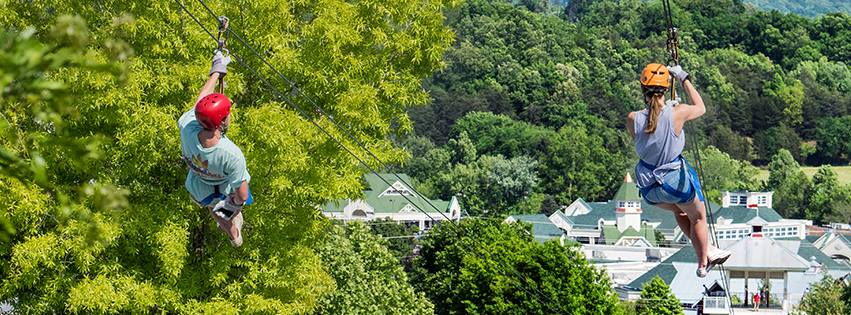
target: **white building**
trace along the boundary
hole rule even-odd
[[[404,174],[387,174],[380,174],[380,177],[374,174],[366,174],[365,178],[367,186],[362,197],[357,199],[346,199],[329,202],[322,209],[322,213],[327,217],[344,221],[357,220],[367,221],[372,220],[388,219],[403,224],[416,225],[422,230],[428,229],[438,222],[448,220],[456,220],[460,218],[461,210],[459,202],[454,196],[448,201],[433,199],[425,199],[404,183],[411,183],[411,179]],[[390,186],[384,180],[392,184]]]

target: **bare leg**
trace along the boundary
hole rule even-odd
[[[700,268],[704,268],[708,263],[707,259],[709,243],[708,240],[708,228],[706,220],[706,216],[705,205],[695,196],[694,200],[690,203],[678,204],[676,205],[687,215],[691,225],[691,239],[698,258]]]
[[[675,214],[675,218],[677,223],[683,234],[691,240],[692,237],[691,232],[691,223],[686,213],[675,205],[673,204],[658,204],[654,206],[671,211]]]

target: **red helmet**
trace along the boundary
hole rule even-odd
[[[199,100],[195,107],[196,118],[204,128],[210,130],[219,128],[224,120],[229,114],[232,103],[230,99],[223,94],[217,93],[211,93]]]

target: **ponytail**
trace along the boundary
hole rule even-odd
[[[655,101],[657,98],[664,97],[664,92],[652,91],[648,91],[645,95],[649,97],[648,108],[649,115],[646,127],[644,130],[646,134],[651,134],[655,132],[657,127],[658,119],[660,115],[664,105],[664,103]]]

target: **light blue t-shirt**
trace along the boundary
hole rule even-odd
[[[198,139],[198,134],[203,128],[197,120],[193,108],[182,115],[178,122],[180,131],[181,151],[183,160],[187,163],[189,170],[185,183],[185,187],[196,201],[201,201],[214,192],[214,186],[219,186],[220,193],[227,195],[240,187],[243,181],[250,181],[251,177],[246,167],[246,163],[243,153],[230,139],[223,135],[218,144],[209,148],[204,148]]]

